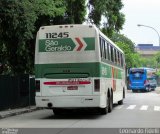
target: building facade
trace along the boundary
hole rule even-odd
[[[142,57],[146,58],[150,58],[154,56],[156,53],[160,52],[160,46],[153,46],[153,44],[139,44],[135,47],[135,51],[139,53]]]

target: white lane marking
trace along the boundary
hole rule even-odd
[[[126,108],[128,109],[133,109],[137,106],[135,105],[130,105],[130,106]]]
[[[154,106],[154,111],[160,111],[160,106]]]
[[[147,110],[148,109],[148,105],[142,105],[140,109],[141,110]]]

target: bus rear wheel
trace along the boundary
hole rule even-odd
[[[118,105],[122,105],[123,103],[123,99],[119,101],[118,100]]]
[[[108,112],[109,107],[108,109],[109,105],[109,98],[107,96],[106,103],[106,107],[104,108],[100,108],[100,111],[101,115],[106,115]]]
[[[111,94],[108,98],[108,112],[110,113],[112,111],[113,107],[113,96]]]
[[[104,107],[106,108],[100,108],[100,111],[101,115],[106,115],[108,112],[108,107]]]
[[[54,108],[53,111],[54,115],[61,115],[63,111],[63,110],[58,108]]]

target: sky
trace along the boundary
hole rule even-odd
[[[157,33],[156,32],[157,31],[159,34],[160,36],[160,0],[122,0],[122,2],[124,5],[123,9],[120,11],[125,14],[125,23],[122,30],[120,32],[126,36],[130,39],[136,44],[134,45],[141,44],[153,44],[154,46],[158,46],[159,44],[159,38]],[[151,28],[145,27],[144,26],[138,27],[137,24],[140,24],[148,26],[153,27],[156,31],[155,31]]]

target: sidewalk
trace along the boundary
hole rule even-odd
[[[35,111],[41,109],[36,107],[37,106],[32,106],[28,107],[30,106],[26,107],[14,109],[11,109],[0,111],[0,119],[1,119],[12,116],[21,114],[30,112]]]

